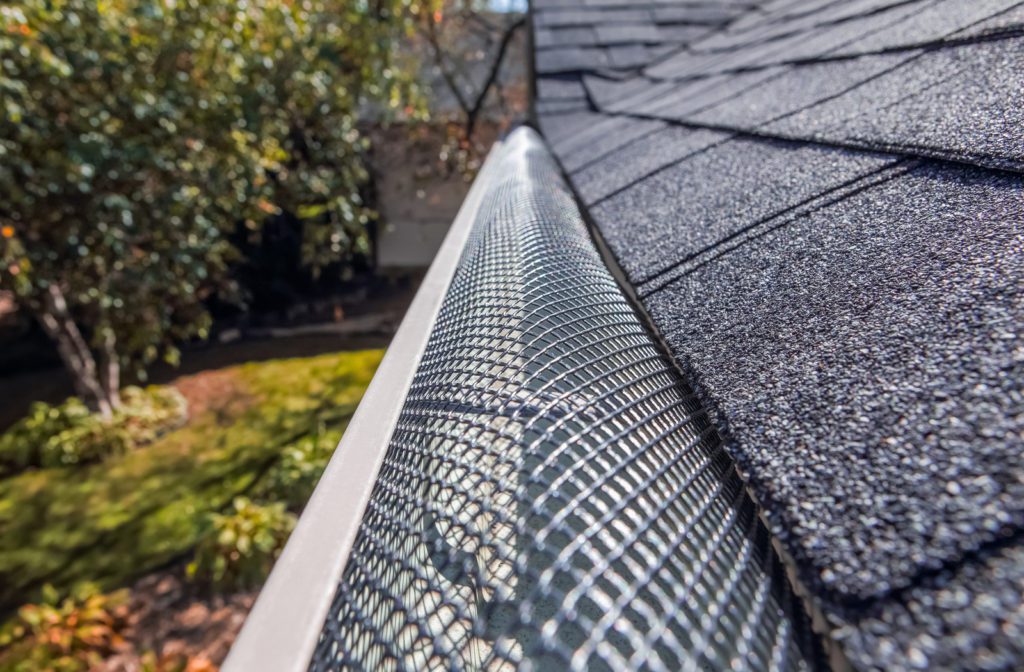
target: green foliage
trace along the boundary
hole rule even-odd
[[[95,584],[83,584],[62,600],[57,591],[50,586],[43,587],[43,602],[20,607],[17,616],[0,628],[0,672],[35,672],[42,670],[57,672],[84,672],[93,668],[121,642],[122,608],[127,601],[127,591],[120,591],[108,595],[101,593]]]
[[[261,505],[241,496],[234,500],[232,508],[227,514],[210,514],[208,521],[208,528],[197,547],[194,560],[188,565],[188,575],[192,580],[206,585],[218,591],[252,587],[259,584],[265,579],[296,523],[296,516],[286,510],[284,503]]]
[[[341,438],[341,431],[327,431],[322,425],[313,433],[298,440],[282,449],[280,460],[270,473],[257,494],[261,499],[285,503],[292,511],[299,511],[309,499]]]
[[[219,388],[215,405],[194,409],[187,425],[164,435],[143,448],[109,458],[101,464],[55,469],[38,469],[0,480],[0,612],[30,600],[45,582],[64,592],[83,580],[97,581],[106,591],[124,585],[144,573],[190,553],[202,535],[205,515],[224,511],[237,496],[255,496],[287,447],[326,426],[336,433],[344,429],[381,359],[382,351],[373,350],[253,363],[209,373],[231,384]]]
[[[259,219],[286,210],[304,220],[304,251],[308,263],[336,262],[368,245],[364,225],[372,215],[358,195],[367,177],[364,161],[366,142],[358,127],[359,114],[418,116],[420,108],[410,69],[397,60],[395,43],[410,31],[417,14],[429,10],[432,0],[217,0],[23,0],[0,6],[0,248],[0,289],[14,290],[21,304],[40,315],[45,309],[45,292],[52,285],[64,292],[72,317],[95,350],[106,335],[114,333],[120,360],[140,371],[158,356],[175,358],[174,342],[206,334],[210,322],[202,301],[214,292],[229,292],[225,272],[236,253],[227,236],[242,221],[255,233]]]
[[[56,467],[98,462],[112,455],[119,455],[151,442],[164,432],[182,424],[187,416],[186,401],[174,388],[151,387],[144,389],[129,387],[123,391],[123,405],[110,421],[105,422],[88,410],[81,400],[73,397],[56,406],[41,403],[34,404],[26,417],[0,436],[0,474],[21,471],[30,467]]]

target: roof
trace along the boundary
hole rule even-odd
[[[537,120],[581,202],[681,367],[707,405],[771,527],[851,663],[863,667],[963,666],[1007,667],[1024,662],[1024,330],[1024,3],[1011,0],[784,0],[720,2],[593,0],[533,0]]]

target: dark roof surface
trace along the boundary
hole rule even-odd
[[[850,660],[861,666],[961,665],[1000,668],[1024,664],[1024,575],[1020,546],[1024,521],[1024,94],[1024,2],[1012,0],[780,0],[733,2],[534,0],[538,120],[574,187],[655,323],[713,413],[733,455]]]

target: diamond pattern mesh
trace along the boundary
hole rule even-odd
[[[536,135],[523,128],[507,142],[412,385],[311,664],[311,670],[714,669],[811,669],[821,657],[801,606],[791,592],[765,530],[713,428],[688,389],[660,354],[598,255],[556,166]]]

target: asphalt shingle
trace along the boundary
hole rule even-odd
[[[658,27],[652,24],[615,24],[598,25],[595,29],[599,43],[607,45],[616,44],[643,43],[652,43],[660,41],[660,36]]]
[[[738,8],[703,6],[668,6],[655,7],[653,11],[654,21],[658,23],[678,23],[704,25],[718,25],[726,23],[737,16],[744,9]]]
[[[648,163],[625,174],[647,178],[590,208],[592,215],[603,224],[602,231],[627,274],[638,284],[718,241],[779,212],[891,164],[893,157],[781,142],[768,143],[750,139],[735,139],[721,144],[724,135],[691,130],[682,132],[682,138],[715,138],[719,144],[651,175],[651,171],[666,164],[653,151]],[[596,177],[588,177],[587,186],[591,191]],[[616,156],[608,159],[610,166],[621,159]],[[589,206],[597,199],[583,195]],[[617,174],[620,166],[611,171],[606,164],[605,171]]]
[[[1024,42],[1017,40],[997,40],[927,52],[906,64],[837,98],[809,108],[801,113],[768,125],[767,131],[785,135],[919,152],[1006,169],[1020,169],[1024,164],[1024,87]]]
[[[666,127],[665,123],[660,121],[636,119],[625,117],[613,117],[600,126],[595,136],[590,138],[570,151],[562,151],[561,160],[565,169],[571,171],[576,171],[603,156],[610,154],[640,138],[651,134]]]
[[[586,92],[581,81],[578,77],[538,77],[536,83],[539,99],[545,101],[582,98],[586,98]]]
[[[871,609],[867,615],[846,625],[841,632],[844,649],[855,665],[863,669],[904,669],[911,663],[918,668],[950,670],[958,669],[1007,670],[1018,669],[1024,657],[1024,610],[1019,608],[1024,601],[1024,547],[1016,540],[1009,540],[961,565],[925,579],[918,585]]]
[[[582,129],[589,129],[595,127],[601,122],[608,122],[613,120],[599,113],[586,111],[569,114],[559,115],[544,115],[539,118],[541,130],[548,141],[556,147],[560,144],[568,144],[579,135]]]
[[[594,29],[590,27],[569,27],[565,28],[540,28],[536,30],[534,36],[537,49],[589,46],[595,46],[597,42],[597,35]]]
[[[594,112],[548,116],[540,112],[541,126],[583,203],[658,329],[704,400],[813,602],[850,663],[863,669],[951,668],[1004,669],[1024,666],[1024,353],[1024,93],[1024,3],[1020,0],[771,0],[727,7],[728,21],[672,45],[647,43],[617,66],[609,55],[578,67]],[[617,5],[611,0],[575,0],[589,5],[587,26],[615,33],[595,12],[627,9],[693,29],[701,21],[690,2]]]
[[[894,69],[912,58],[913,54],[901,53],[866,56],[849,60],[829,61],[799,66],[789,66],[750,89],[698,113],[685,115],[687,119],[703,123],[720,124],[749,129],[799,111],[855,88],[870,80]]]
[[[963,2],[959,0],[939,0],[928,4],[906,18],[876,32],[864,35],[834,51],[835,55],[852,55],[928,44],[954,38],[961,39],[983,34],[991,30],[1004,29],[1018,22],[1009,10],[1020,6],[1020,0],[975,0],[971,2]]]
[[[609,47],[607,50],[608,57],[611,65],[616,68],[636,68],[644,65],[650,61],[652,57],[651,52],[643,45],[621,45]]]
[[[583,78],[584,84],[594,102],[603,109],[609,109],[618,102],[634,94],[648,91],[651,83],[640,77],[636,77],[625,80],[611,79],[588,75]]]
[[[620,148],[616,152],[605,155],[603,159],[575,172],[574,180],[579,194],[586,203],[594,203],[626,187],[667,166],[671,166],[694,154],[720,143],[728,138],[728,134],[706,130],[693,130],[676,127],[670,127],[653,134],[646,134],[641,138]],[[615,163],[615,170],[609,170],[609,163]],[[629,220],[621,222],[625,226],[631,226]]]
[[[537,51],[535,58],[535,67],[538,74],[551,74],[584,70],[610,64],[606,49],[591,47],[565,47]]]
[[[698,376],[701,388],[726,420],[733,453],[767,508],[776,532],[802,561],[806,578],[831,593],[863,601],[909,585],[920,570],[937,569],[1024,522],[1024,341],[1018,328],[1024,321],[1024,187],[1020,177],[929,165],[789,222],[780,222],[752,241],[708,258],[643,300],[677,355]]]
[[[663,86],[661,95],[653,96],[644,96],[636,95],[621,102],[614,110],[633,114],[651,115],[672,120],[685,120],[695,113],[740,96],[768,80],[777,78],[790,70],[790,66],[779,66],[750,72],[720,75]],[[652,86],[648,88],[653,93],[659,93]]]

